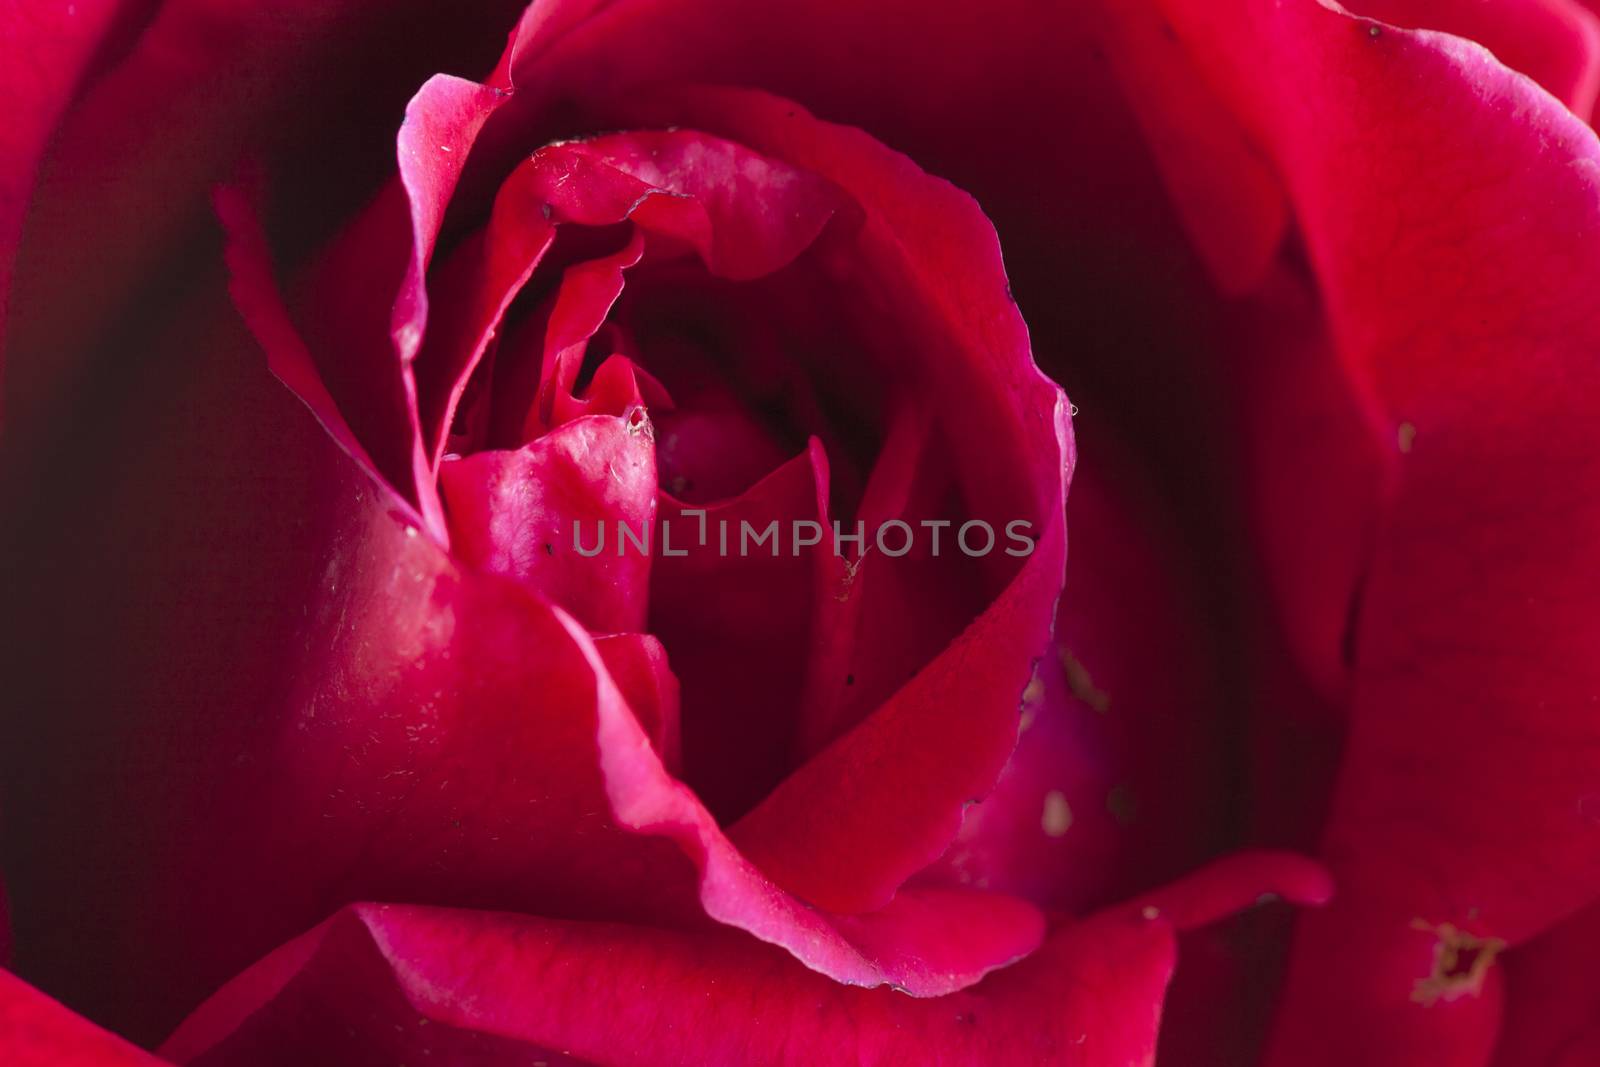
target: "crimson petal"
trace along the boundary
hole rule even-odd
[[[359,1064],[428,1058],[522,1064],[578,1061],[618,1065],[806,1065],[843,1059],[873,1067],[1069,1064],[1079,1067],[1122,1067],[1151,1060],[1162,994],[1172,966],[1172,937],[1165,926],[1111,916],[1060,928],[1034,957],[966,992],[928,1001],[837,985],[731,930],[689,934],[514,916],[377,905],[353,906],[243,974],[192,1016],[162,1049],[175,1063],[256,1067],[312,1056]]]
[[[455,557],[470,566],[518,580],[550,602],[561,605],[594,633],[617,633],[643,630],[652,555],[646,549],[624,543],[622,525],[648,545],[656,518],[656,470],[650,421],[641,408],[628,417],[593,415],[574,420],[512,452],[490,451],[444,461],[440,469],[441,490],[447,507]]]
[[[1592,605],[1600,589],[1590,550],[1600,526],[1591,488],[1600,476],[1590,411],[1596,327],[1586,286],[1598,269],[1600,144],[1565,108],[1477,46],[1443,34],[1403,31],[1315,3],[1204,5],[1165,3],[1179,36],[1277,162],[1300,217],[1340,349],[1360,388],[1370,389],[1394,436],[1401,470],[1366,587],[1357,654],[1353,729],[1325,846],[1342,891],[1334,907],[1303,919],[1274,1063],[1483,1063],[1497,1024],[1501,969],[1455,973],[1448,964],[1470,946],[1514,946],[1542,932],[1600,895],[1600,832],[1581,805],[1600,771],[1593,707],[1600,680]]]
[[[0,1047],[8,1067],[162,1067],[167,1062],[145,1052],[82,1018],[7,972],[0,970]]]
[[[0,67],[0,97],[7,101],[7,120],[0,132],[0,342],[4,339],[14,264],[40,157],[49,138],[92,59],[94,51],[123,5],[117,0],[91,0],[69,5],[39,5],[20,0],[10,0],[0,7],[0,36],[14,52],[14,60]]]

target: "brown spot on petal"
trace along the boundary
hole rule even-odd
[[[1137,801],[1132,789],[1123,783],[1111,788],[1107,794],[1106,805],[1107,810],[1120,825],[1126,826],[1132,823],[1137,816]]]
[[[1506,942],[1498,938],[1477,936],[1448,923],[1434,925],[1418,918],[1411,923],[1413,929],[1435,934],[1438,939],[1434,948],[1432,972],[1415,983],[1410,999],[1425,1006],[1480,994],[1489,969],[1498,953],[1506,947]]]

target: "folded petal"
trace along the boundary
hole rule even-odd
[[[1600,987],[1591,979],[1593,962],[1600,949],[1600,904],[1593,905],[1505,956],[1506,994],[1503,1026],[1492,1063],[1497,1067],[1586,1067],[1600,1061]]]
[[[665,649],[657,639],[645,634],[614,634],[596,638],[595,645],[609,673],[667,769],[678,777],[682,772],[681,709],[680,683],[670,667]]]
[[[1142,895],[1121,906],[1150,920],[1163,919],[1181,930],[1189,930],[1232,915],[1270,894],[1296,904],[1324,905],[1334,896],[1333,882],[1325,868],[1316,861],[1290,853],[1263,851],[1247,851],[1232,854],[1190,873],[1175,881]]]
[[[497,1063],[584,1062],[624,1065],[795,1065],[846,1060],[868,1066],[1071,1064],[1109,1067],[1150,1061],[1162,994],[1171,966],[1171,935],[1163,925],[1111,917],[1059,928],[1035,957],[967,991],[932,1000],[836,985],[735,931],[680,933],[528,917],[361,904],[341,913],[239,977],[187,1021],[162,1049],[173,1062],[249,1067],[314,1056],[353,1064],[489,1056]]]
[[[566,609],[595,634],[642,631],[647,613],[657,494],[653,433],[648,416],[641,407],[627,417],[594,414],[571,421],[514,452],[489,451],[447,460],[440,467],[441,489],[447,508],[455,557],[470,566],[515,579],[545,599]]]
[[[1341,353],[1394,432],[1400,472],[1364,590],[1356,652],[1355,718],[1325,847],[1342,892],[1331,909],[1304,919],[1274,1063],[1484,1063],[1494,1036],[1501,982],[1496,954],[1544,931],[1600,894],[1600,840],[1581,803],[1596,777],[1594,695],[1600,688],[1591,605],[1600,589],[1588,546],[1600,529],[1592,487],[1600,477],[1600,456],[1587,407],[1596,330],[1587,289],[1595,270],[1600,145],[1569,112],[1479,47],[1444,34],[1400,31],[1314,3],[1202,5],[1165,4],[1179,37],[1273,155],[1294,201]]]
[[[1268,271],[1289,226],[1289,211],[1278,176],[1236,117],[1216,95],[1155,8],[1144,4],[1108,6],[1095,27],[1142,129],[1173,202],[1217,285],[1227,293],[1243,293],[1254,287]]]
[[[399,179],[405,191],[412,232],[412,247],[407,271],[394,302],[391,329],[402,362],[414,360],[421,346],[428,315],[426,276],[444,219],[472,146],[483,125],[508,94],[503,89],[439,73],[423,84],[409,104],[397,138]]]
[[[1062,512],[1073,456],[1065,397],[1033,365],[1023,322],[999,281],[1005,276],[992,229],[971,200],[857,131],[812,120],[793,105],[759,93],[709,90],[653,97],[635,107],[694,124],[818,173],[852,194],[867,217],[847,266],[866,292],[882,292],[906,348],[915,351],[950,457],[967,516],[986,518],[999,530],[1014,518],[1029,521],[1038,545],[1010,574],[996,568],[1018,562],[998,553],[979,561],[1000,591],[989,607],[937,657],[869,717],[798,770],[734,829],[734,837],[763,870],[803,898],[838,911],[870,910],[887,902],[900,882],[938,856],[955,836],[964,804],[989,791],[1014,744],[1021,694],[1048,633],[1066,551]],[[959,414],[944,412],[954,396],[966,401]]]
[[[844,923],[784,893],[733,848],[699,800],[670,776],[670,683],[656,666],[608,649],[512,579],[458,566],[270,376],[222,293],[208,289],[170,335],[148,341],[146,350],[188,386],[172,395],[159,374],[128,395],[108,394],[56,458],[57,492],[25,500],[36,523],[16,553],[41,567],[6,605],[30,621],[6,652],[29,660],[14,693],[18,705],[49,713],[7,718],[5,859],[20,973],[105,1023],[146,1038],[251,958],[347,902],[376,896],[426,903],[535,910],[547,914],[704,924],[706,914],[782,946],[833,978],[862,985],[897,983],[924,995],[963,986],[1030,949],[1039,935],[1038,912],[1020,903],[968,894],[924,899]],[[177,480],[187,487],[179,507],[143,506]],[[120,462],[106,479],[103,450],[120,440]],[[992,906],[988,923],[953,922]],[[59,529],[76,530],[69,552],[56,540]]]
[[[970,894],[927,899],[913,922],[904,918],[911,901],[845,923],[805,907],[779,890],[728,842],[698,798],[670,777],[644,731],[651,715],[633,713],[588,634],[571,619],[500,577],[460,569],[410,526],[356,507],[357,552],[329,559],[338,576],[314,618],[326,637],[314,641],[254,758],[265,777],[241,775],[218,819],[235,845],[205,848],[206,871],[186,874],[231,895],[235,927],[224,956],[319,905],[374,894],[593,915],[688,920],[698,910],[788,948],[810,965],[852,984],[894,983],[925,995],[960,987],[1033,948],[1038,918],[1028,906],[997,901],[987,936],[941,951],[927,937],[972,904]],[[937,972],[916,967],[943,960]]]
[[[64,391],[102,362],[128,361],[129,322],[173,311],[216,257],[211,242],[210,187],[233,178],[242,157],[261,161],[272,177],[274,232],[297,257],[344,222],[394,166],[394,119],[419,84],[439,69],[475,72],[491,65],[498,46],[524,6],[521,0],[497,0],[464,13],[421,2],[398,14],[392,5],[347,0],[255,6],[215,0],[116,5],[87,0],[70,4],[29,5],[28,19],[55,20],[70,37],[112,8],[129,7],[131,24],[104,58],[108,62],[65,115],[41,162],[7,332],[14,366],[8,407],[47,428],[70,397]],[[27,100],[29,70],[72,81],[78,71],[68,49],[58,66],[40,46],[29,46],[30,62],[13,64],[19,96],[6,89],[6,100]],[[24,137],[19,109],[7,127]],[[408,33],[391,33],[396,17],[404,20]]]
[[[651,593],[651,630],[662,635],[684,687],[685,780],[720,819],[735,819],[760,801],[792,766],[796,710],[805,681],[803,651],[811,640],[819,600],[834,594],[819,579],[816,557],[791,549],[793,523],[827,521],[822,509],[829,487],[828,458],[816,442],[805,453],[793,458],[735,498],[693,510],[664,493],[659,510],[673,550],[657,559]]]
[[[1148,475],[1117,450],[1115,440],[1087,415],[1077,421],[1085,440],[1066,513],[1073,544],[1052,647],[1038,664],[1025,696],[1018,744],[994,792],[967,811],[960,834],[940,863],[940,874],[957,882],[1015,892],[1070,911],[1111,903],[1175,877],[1231,846],[1241,797],[1227,743],[1233,711],[1217,665],[1225,650],[1212,646],[1210,611],[1173,517],[1154,495]]]

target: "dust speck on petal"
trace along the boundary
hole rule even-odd
[[[1050,790],[1044,797],[1041,819],[1041,829],[1046,836],[1054,838],[1063,836],[1072,826],[1073,815],[1069,804],[1064,794],[1057,790]]]
[[[1030,679],[1022,694],[1022,699],[1025,704],[1033,705],[1038,703],[1044,695],[1044,683],[1036,672]]]

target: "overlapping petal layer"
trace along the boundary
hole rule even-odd
[[[1585,546],[1600,522],[1590,491],[1600,467],[1584,405],[1597,327],[1584,288],[1595,264],[1597,147],[1593,135],[1554,100],[1468,42],[1438,34],[1405,32],[1316,3],[1237,6],[1163,5],[1181,43],[1275,161],[1297,210],[1336,340],[1358,387],[1395,441],[1396,480],[1364,590],[1355,655],[1354,724],[1326,846],[1343,891],[1335,907],[1304,921],[1277,1052],[1281,1063],[1485,1063],[1494,1039],[1501,981],[1494,955],[1547,929],[1600,894],[1600,831],[1581,806],[1596,777],[1594,629],[1588,609],[1600,587]]]
[[[1059,929],[1033,958],[967,991],[929,1002],[835,984],[758,943],[729,931],[689,935],[602,924],[567,923],[513,916],[361,904],[347,910],[236,979],[177,1032],[162,1050],[174,1063],[264,1065],[312,1055],[358,1064],[450,1056],[453,1062],[659,1064],[807,1064],[840,1060],[876,1065],[1064,1064],[1105,1067],[1148,1061],[1154,1044],[1159,998],[1171,968],[1170,928],[1128,917],[1107,917]]]

